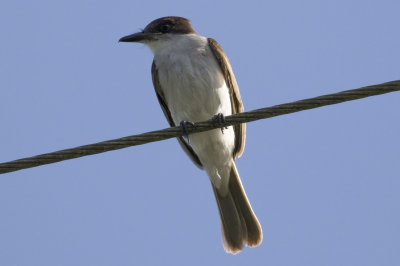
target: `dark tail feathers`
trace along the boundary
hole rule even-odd
[[[221,222],[223,241],[224,247],[226,251],[234,254],[240,252],[244,245],[251,247],[258,246],[262,241],[262,229],[251,207],[244,190],[238,173],[235,164],[233,164],[230,175],[229,186],[229,191],[225,196],[221,196],[216,188],[213,186],[215,196],[219,210]]]

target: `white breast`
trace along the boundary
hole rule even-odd
[[[206,38],[195,34],[175,36],[174,41],[166,41],[164,49],[158,51],[155,55],[155,63],[158,69],[159,79],[167,103],[175,123],[176,124],[183,120],[193,121],[194,122],[209,119],[214,115],[218,113],[231,114],[231,108],[229,92],[219,66],[216,61],[210,49]]]
[[[232,110],[229,91],[220,68],[208,44],[207,38],[194,34],[175,35],[150,46],[155,54],[154,60],[158,71],[159,81],[168,107],[177,126],[182,120],[196,122],[210,119],[220,112],[226,116],[232,114]],[[213,183],[219,187],[223,179],[229,180],[229,175],[226,171],[230,171],[234,146],[234,130],[230,127],[222,134],[220,129],[190,135],[190,144],[193,148],[209,175]]]

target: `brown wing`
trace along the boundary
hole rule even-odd
[[[153,59],[152,70],[152,79],[156,94],[159,102],[164,114],[166,117],[171,127],[175,127],[176,126],[173,120],[162,91],[161,86],[159,82],[158,71],[154,61]],[[182,137],[177,137],[178,141],[181,146],[186,153],[195,164],[197,166],[201,168],[202,168],[202,165],[198,157],[195,153],[194,151],[186,142]]]
[[[214,55],[217,60],[222,71],[227,85],[229,89],[231,101],[232,111],[233,114],[243,112],[244,110],[238,86],[230,64],[228,59],[221,47],[214,39],[208,37],[208,42],[211,49]],[[239,156],[243,153],[245,144],[245,124],[234,125],[235,139],[235,148],[233,153],[233,157]]]

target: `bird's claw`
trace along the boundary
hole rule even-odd
[[[226,129],[229,127],[225,126],[224,126],[226,122],[224,115],[221,113],[217,113],[219,114],[214,115],[212,119],[212,122],[213,120],[215,124],[216,123],[220,126],[222,134],[224,133],[224,129]]]
[[[188,143],[189,142],[189,138],[188,125],[193,126],[194,128],[195,124],[193,122],[187,121],[181,121],[180,123],[180,127],[182,131],[183,137],[187,139]]]

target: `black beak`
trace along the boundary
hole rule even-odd
[[[123,37],[118,41],[121,42],[141,42],[147,40],[151,40],[156,38],[157,33],[149,33],[139,32],[137,33],[136,33]]]

